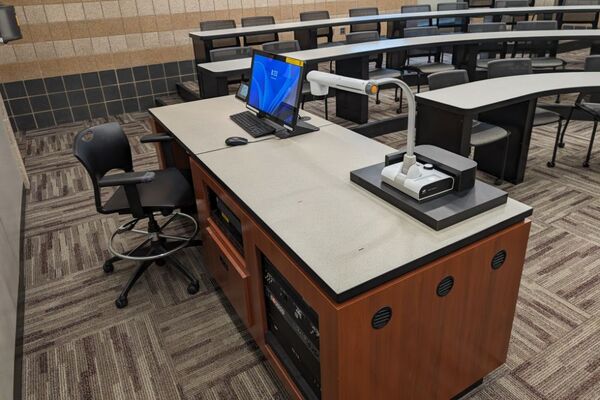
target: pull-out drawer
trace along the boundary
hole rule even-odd
[[[250,302],[250,295],[249,276],[244,265],[238,259],[233,253],[233,249],[229,249],[220,233],[210,226],[205,229],[205,245],[207,266],[211,275],[217,282],[232,305],[247,327],[251,327],[252,321]]]

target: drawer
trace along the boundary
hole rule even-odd
[[[246,270],[244,265],[234,256],[233,249],[229,249],[225,244],[224,240],[219,233],[209,226],[205,229],[205,233],[204,237],[205,243],[207,267],[211,275],[219,285],[239,316],[248,328],[252,325],[252,320],[250,302],[250,288],[249,275]]]

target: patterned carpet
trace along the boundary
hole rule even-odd
[[[112,275],[105,275],[100,266],[108,255],[107,241],[120,220],[95,213],[89,178],[71,154],[73,135],[84,127],[104,121],[99,120],[28,132],[20,143],[33,188],[27,194],[24,249],[26,289],[23,398],[28,399],[287,399],[284,389],[223,296],[204,271],[198,251],[188,250],[179,260],[194,268],[201,285],[199,295],[187,296],[185,282],[167,268],[152,267],[130,293],[128,308],[118,311],[113,303],[135,264],[121,261]],[[551,170],[545,165],[551,154],[555,130],[553,125],[534,130],[525,182],[519,186],[503,185],[512,197],[534,207],[533,224],[507,363],[490,375],[468,399],[600,399],[600,151],[596,151],[589,171],[581,167],[592,123],[580,122],[570,125],[565,148],[560,150],[557,167]],[[131,141],[136,169],[152,169],[156,163],[153,148],[139,143],[139,137],[149,131],[144,112],[117,117]],[[390,113],[390,90],[380,107],[371,102],[373,115]],[[397,132],[378,139],[395,146],[402,146],[405,135]],[[321,113],[322,102],[312,102],[306,109]]]

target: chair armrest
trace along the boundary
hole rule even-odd
[[[144,172],[129,172],[105,176],[100,179],[98,183],[99,187],[107,187],[114,186],[131,185],[151,182],[155,177],[155,173],[150,171]]]
[[[140,142],[142,143],[163,142],[169,142],[173,140],[173,137],[168,135],[162,134],[149,134],[151,135],[146,135],[140,138]]]

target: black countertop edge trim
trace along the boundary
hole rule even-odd
[[[475,114],[522,102],[529,101],[542,97],[552,95],[579,92],[592,92],[598,90],[600,87],[600,83],[597,85],[589,85],[578,87],[566,88],[558,90],[546,90],[538,92],[533,92],[526,95],[495,103],[471,109],[464,109],[455,107],[426,98],[421,97],[418,95],[416,96],[417,108],[419,104],[433,106],[437,108],[456,113],[463,114]]]
[[[19,400],[22,398],[23,364],[23,339],[24,327],[25,293],[24,268],[24,250],[25,226],[26,191],[24,185],[22,189],[21,210],[20,237],[19,248],[19,279],[17,305],[16,337],[15,348],[14,366],[13,389],[13,400]]]
[[[478,18],[484,16],[512,15],[580,13],[585,13],[600,12],[597,5],[590,5],[589,8],[583,8],[572,10],[562,8],[565,6],[540,6],[543,7],[548,7],[553,9],[537,10],[533,7],[513,8],[509,10],[499,8],[487,8],[479,10],[478,8],[470,8],[462,10],[447,10],[455,12],[440,16],[439,11],[435,11],[414,13],[402,13],[399,11],[387,14],[382,14],[371,16],[373,18],[366,18],[362,21],[331,21],[319,23],[314,23],[294,28],[282,28],[275,26],[263,25],[260,30],[253,30],[248,32],[233,34],[213,34],[209,31],[198,30],[187,33],[190,38],[198,40],[207,40],[255,34],[308,30],[318,29],[324,27],[330,27],[347,25],[351,23],[357,24],[366,23],[385,23],[391,21],[404,21],[420,19],[454,18],[467,17]],[[334,19],[348,19],[353,17],[345,16],[347,17],[337,17]],[[311,22],[309,21],[293,21],[292,23]],[[202,36],[197,34],[202,32]],[[472,12],[475,10],[479,12]]]
[[[410,263],[396,268],[382,275],[341,293],[337,293],[313,271],[307,263],[306,263],[261,219],[205,164],[199,159],[197,155],[193,155],[194,159],[205,168],[215,180],[227,190],[228,194],[232,196],[259,224],[291,257],[297,263],[312,277],[327,294],[329,297],[337,303],[341,303],[402,275],[475,242],[512,225],[524,220],[531,215],[534,210],[530,209],[518,215],[459,241],[418,259]]]

